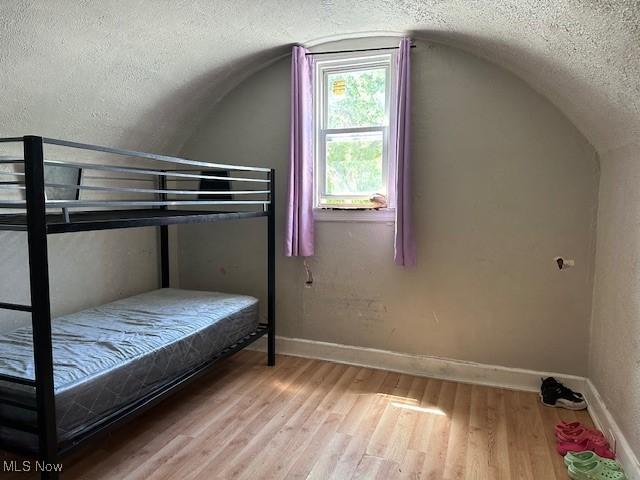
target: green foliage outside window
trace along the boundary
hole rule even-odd
[[[326,193],[330,195],[369,195],[382,192],[382,134],[377,132],[357,135],[345,134],[329,135],[327,139],[326,172],[327,178]]]
[[[358,195],[367,196],[377,193],[386,193],[386,188],[383,184],[383,138],[381,132],[364,132],[360,133],[344,133],[327,135],[326,148],[326,193],[330,195]],[[328,106],[327,117],[327,129],[383,126],[385,121],[386,70],[382,68],[373,68],[368,70],[334,73],[327,75]]]
[[[339,73],[327,74],[328,88],[328,109],[327,128],[346,128],[376,126],[384,125],[385,120],[386,69],[377,69]],[[346,88],[343,94],[334,94],[333,87],[334,83],[341,80],[345,81]]]

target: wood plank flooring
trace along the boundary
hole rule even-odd
[[[64,463],[63,480],[200,480],[223,479],[433,479],[550,480],[567,478],[561,457],[556,453],[553,426],[561,420],[578,420],[592,426],[588,413],[544,408],[535,394],[458,383],[294,357],[278,356],[276,368],[266,368],[264,353],[243,351],[222,363],[218,370],[87,449]],[[25,474],[9,476],[5,473],[2,478],[26,479],[35,477]]]

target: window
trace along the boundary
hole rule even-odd
[[[382,208],[394,206],[392,168],[390,168],[389,151],[390,102],[392,79],[392,54],[354,58],[336,57],[316,60],[315,122],[316,192],[315,206],[319,208]]]

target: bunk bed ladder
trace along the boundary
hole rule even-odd
[[[51,467],[57,464],[58,456],[53,371],[49,282],[48,265],[46,213],[45,204],[43,141],[41,137],[24,136],[24,159],[27,217],[29,268],[32,324],[33,333],[38,444],[38,460]],[[43,471],[41,479],[58,479],[58,473]]]

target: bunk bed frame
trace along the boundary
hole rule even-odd
[[[2,157],[0,164],[24,165],[24,172],[4,173],[16,175],[20,181],[0,182],[4,186],[24,191],[24,200],[0,200],[0,208],[19,212],[0,215],[0,230],[27,232],[29,265],[30,305],[0,302],[0,308],[30,313],[32,318],[35,379],[0,375],[0,381],[24,385],[35,389],[35,402],[16,403],[15,399],[0,397],[0,403],[28,409],[37,413],[37,425],[0,417],[0,426],[37,435],[39,447],[34,451],[17,447],[11,444],[0,444],[0,449],[35,458],[42,464],[55,465],[61,456],[71,453],[89,441],[148,409],[204,373],[218,361],[242,349],[267,334],[267,364],[272,367],[275,363],[275,169],[212,163],[33,136],[0,138],[0,143],[22,143],[23,157]],[[47,235],[60,233],[153,226],[160,227],[160,243],[161,287],[169,287],[169,243],[168,224],[202,223],[256,217],[267,217],[267,323],[260,323],[257,329],[197,367],[148,394],[108,415],[65,442],[58,442],[55,403]],[[172,169],[141,168],[122,165],[89,163],[45,159],[44,148],[47,144],[83,152],[90,152],[171,164]],[[85,186],[81,180],[84,172],[93,170],[148,178],[154,182],[154,188],[134,188]],[[78,177],[76,184],[52,185],[45,181],[46,165],[77,169]],[[200,188],[187,190],[167,187],[168,181],[199,181],[203,179],[229,182],[229,190],[204,191]],[[152,196],[152,200],[82,200],[80,192],[97,190],[112,194],[129,193]],[[46,189],[53,186],[73,191],[73,199],[47,200]],[[239,183],[258,185],[259,189],[245,190],[232,189],[231,185]],[[58,473],[44,471],[41,478],[58,479]],[[181,207],[206,206],[206,210],[199,209],[185,210]],[[229,207],[242,206],[236,211],[229,211]],[[242,177],[234,176],[235,172],[244,173]],[[184,200],[184,196],[197,197]]]

